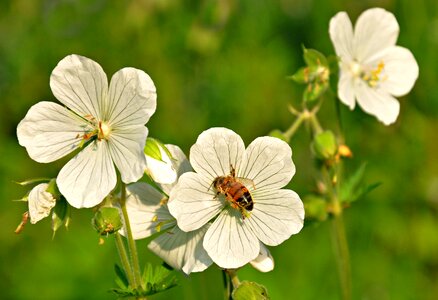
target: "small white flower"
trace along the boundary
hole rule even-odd
[[[407,49],[396,45],[399,32],[399,26],[393,14],[381,8],[375,8],[364,11],[359,17],[353,30],[352,24],[346,12],[340,12],[331,19],[329,33],[337,55],[340,59],[340,76],[338,84],[338,95],[341,101],[352,110],[355,106],[356,101],[364,111],[374,116],[386,125],[394,123],[400,111],[399,103],[394,97],[403,96],[411,90],[418,76],[419,71],[417,63],[411,52]]]
[[[77,208],[96,206],[114,189],[117,180],[116,167],[119,171],[123,182],[128,183],[136,181],[143,175],[146,165],[146,161],[143,151],[148,131],[145,125],[156,108],[156,89],[150,77],[143,71],[132,68],[124,68],[115,73],[108,87],[108,80],[100,65],[88,58],[76,55],[70,55],[61,60],[53,71],[50,80],[50,84],[53,94],[65,107],[52,102],[40,102],[31,107],[24,119],[18,124],[17,133],[19,143],[26,148],[31,158],[38,162],[45,163],[51,162],[63,157],[79,148],[84,148],[62,168],[57,178],[57,184],[60,191],[71,205]]]
[[[148,248],[174,268],[182,271],[187,274],[194,272],[201,272],[211,265],[212,261],[202,246],[202,240],[209,226],[207,225],[189,233],[181,231],[176,225],[175,219],[170,215],[167,205],[167,197],[151,186],[145,183],[135,183],[127,186],[127,195],[126,204],[134,240],[148,237],[155,233],[161,232],[162,234],[150,242]],[[172,164],[173,168],[177,171],[178,176],[192,169],[187,159],[182,151],[179,147],[172,145],[165,145],[173,157]],[[169,194],[175,184],[158,185],[165,194]],[[124,227],[120,232],[122,235],[126,235]]]
[[[46,183],[41,183],[34,187],[30,192],[28,196],[28,203],[30,220],[32,224],[36,223],[49,215],[52,209],[56,204],[56,200],[51,193],[46,191],[49,185]]]
[[[188,232],[199,229],[216,217],[204,236],[203,245],[209,255],[217,265],[223,268],[238,268],[257,258],[261,251],[260,247],[261,243],[271,246],[278,245],[303,228],[304,211],[303,204],[298,195],[291,190],[282,189],[291,179],[296,171],[291,157],[292,153],[288,144],[278,139],[270,137],[260,137],[253,141],[246,150],[242,138],[227,128],[212,128],[202,133],[190,151],[190,162],[197,173],[187,172],[180,177],[176,186],[171,192],[168,206],[171,214],[176,218],[178,226],[181,230]],[[236,172],[235,176],[249,192],[254,205],[246,210],[240,207],[230,198],[218,193],[214,185],[218,178],[230,176],[233,168]]]

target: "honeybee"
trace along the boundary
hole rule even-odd
[[[223,194],[230,203],[232,207],[238,209],[241,213],[243,219],[249,216],[248,211],[252,211],[254,206],[254,202],[250,193],[247,187],[242,183],[239,180],[236,176],[234,167],[230,165],[230,174],[226,176],[219,176],[214,179],[212,185],[217,191],[216,198],[219,194]]]

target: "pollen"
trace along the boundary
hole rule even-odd
[[[387,75],[384,75],[384,71],[385,65],[383,61],[380,61],[376,67],[377,68],[373,69],[367,73],[364,72],[361,77],[370,87],[377,87],[379,83],[387,79]]]

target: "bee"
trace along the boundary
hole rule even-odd
[[[236,176],[234,167],[230,165],[230,174],[226,176],[219,176],[214,179],[212,185],[217,191],[216,198],[219,194],[223,194],[230,203],[232,207],[238,209],[241,213],[243,219],[248,216],[249,216],[248,212],[253,210],[254,202],[250,193],[248,189]]]

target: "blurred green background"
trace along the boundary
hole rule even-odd
[[[420,76],[411,94],[400,99],[401,112],[396,124],[386,127],[358,109],[352,112],[341,106],[347,143],[355,155],[344,167],[352,171],[364,161],[368,161],[367,180],[384,184],[344,212],[351,254],[354,299],[438,299],[438,71],[438,2],[431,0],[342,1],[279,0],[271,1],[172,1],[168,0],[130,1],[17,0],[0,1],[0,299],[116,299],[108,291],[114,284],[113,264],[118,261],[113,240],[109,237],[104,245],[98,245],[98,238],[90,224],[92,213],[88,210],[74,210],[69,231],[61,229],[53,240],[48,219],[27,227],[20,235],[13,234],[27,205],[11,200],[20,198],[28,191],[12,182],[34,177],[55,176],[65,160],[45,165],[32,161],[16,139],[16,126],[32,105],[42,100],[55,100],[49,86],[50,72],[63,57],[72,53],[84,55],[100,63],[109,77],[121,67],[130,66],[145,70],[153,79],[158,89],[158,109],[148,124],[151,136],[179,145],[187,152],[201,131],[213,126],[229,127],[239,133],[247,143],[275,128],[286,129],[293,121],[286,104],[299,102],[303,88],[285,79],[303,64],[301,46],[318,49],[326,54],[334,53],[328,34],[328,22],[337,11],[346,10],[353,20],[365,9],[376,6],[384,7],[395,14],[402,29],[397,43],[412,50],[420,66]],[[272,299],[340,299],[338,280],[329,232],[329,223],[307,224],[301,233],[271,250],[277,265],[273,272],[262,274],[248,266],[239,271],[240,279],[255,280],[267,286]],[[151,299],[224,299],[221,271],[214,265],[205,272],[188,276],[178,275],[180,286]],[[309,152],[309,133],[303,128],[291,141],[297,172],[290,186],[303,196],[314,188],[314,167]],[[322,109],[322,125],[333,128],[335,124],[334,103],[326,102]],[[160,263],[159,259],[148,252],[146,240],[139,243],[142,260]]]

